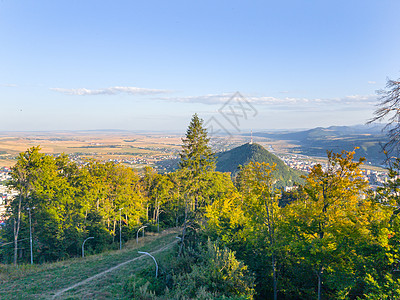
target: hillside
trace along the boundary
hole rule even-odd
[[[158,235],[149,235],[140,239],[138,246],[134,240],[127,243],[122,250],[111,251],[96,255],[90,255],[83,258],[75,258],[59,262],[36,265],[21,265],[16,268],[12,265],[0,265],[0,299],[118,299],[130,299],[124,289],[124,285],[131,275],[147,267],[154,268],[154,263],[149,257],[139,254],[138,250],[151,252],[161,263],[164,258],[173,253],[173,247],[176,243],[177,230],[171,229]]]
[[[263,162],[271,164],[276,164],[276,170],[273,174],[277,180],[276,187],[292,186],[296,182],[298,183],[303,181],[300,177],[301,173],[288,167],[284,162],[261,146],[261,145],[253,143],[253,144],[248,143],[230,150],[216,154],[217,158],[216,170],[222,172],[231,172],[233,177],[237,174],[239,165],[243,166],[247,164],[251,161],[260,163]]]

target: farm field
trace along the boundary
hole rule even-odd
[[[0,167],[10,167],[14,165],[18,154],[34,146],[41,146],[41,152],[54,155],[65,153],[75,160],[82,161],[86,159],[94,159],[102,161],[115,161],[128,164],[135,168],[142,168],[146,166],[153,166],[160,161],[173,159],[177,157],[181,148],[183,134],[173,133],[139,133],[127,131],[107,130],[103,131],[60,131],[38,132],[0,132]],[[298,153],[300,149],[298,143],[288,140],[256,136],[252,139],[274,154]],[[226,151],[250,141],[250,136],[239,135],[228,138],[211,138],[211,145],[215,152]],[[318,156],[308,156],[311,161],[326,163],[326,158],[321,151]],[[382,172],[383,168],[365,164],[363,168]],[[303,147],[303,152],[308,147]]]
[[[52,154],[59,154],[63,153],[83,159],[94,158],[100,160],[129,160],[142,158],[147,160],[147,163],[151,163],[154,157],[160,158],[175,155],[179,151],[181,142],[180,135],[175,134],[171,135],[161,134],[141,134],[129,132],[118,131],[114,132],[106,131],[78,131],[76,132],[0,132],[0,166],[12,166],[15,162],[15,158],[18,154],[33,146],[40,146],[43,153]]]
[[[0,166],[7,167],[14,165],[17,155],[31,147],[36,146],[40,146],[43,153],[55,155],[65,153],[75,160],[95,159],[102,161],[116,161],[129,164],[138,169],[147,165],[153,166],[157,161],[168,159],[176,158],[181,148],[183,134],[151,133],[139,133],[127,131],[109,130],[104,131],[69,131],[37,132],[0,132]],[[224,151],[243,144],[250,141],[249,137],[239,135],[228,138],[215,138],[211,140],[211,144],[215,152]],[[267,148],[270,146],[280,152],[290,150],[293,146],[285,141],[275,141],[264,138],[258,137],[254,140],[263,144]]]

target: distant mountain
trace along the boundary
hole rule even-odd
[[[303,131],[291,132],[277,133],[261,132],[253,133],[254,136],[264,137],[279,140],[289,140],[294,144],[298,144],[297,152],[305,155],[326,157],[326,151],[329,150],[336,152],[341,152],[342,150],[351,151],[358,147],[360,148],[356,152],[355,158],[364,157],[373,164],[379,165],[383,163],[385,159],[381,145],[387,143],[387,137],[382,131],[384,125],[378,124],[370,125],[344,126],[333,126],[325,128],[319,127],[312,129]]]
[[[254,136],[269,137],[284,140],[299,140],[321,138],[333,137],[352,136],[363,135],[384,136],[382,132],[384,125],[380,124],[372,124],[370,125],[341,126],[331,126],[326,128],[320,127],[302,131],[271,132],[259,132],[253,133]]]
[[[232,176],[235,176],[239,170],[239,165],[243,166],[252,161],[261,163],[262,162],[271,164],[276,164],[276,169],[273,174],[277,180],[276,187],[292,186],[295,182],[299,183],[303,181],[300,177],[301,173],[300,172],[290,168],[280,159],[265,149],[265,148],[258,144],[253,143],[253,144],[248,143],[228,151],[222,152],[216,154],[217,159],[216,170],[222,172],[231,172]]]

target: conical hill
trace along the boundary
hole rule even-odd
[[[252,161],[261,163],[262,162],[268,163],[271,165],[276,163],[276,170],[272,173],[276,180],[276,187],[280,187],[291,186],[295,183],[299,183],[304,181],[299,177],[302,173],[296,170],[290,168],[279,158],[260,145],[255,143],[248,143],[232,149],[228,151],[222,152],[216,154],[217,159],[216,170],[222,172],[231,172],[233,178],[235,177],[239,170],[239,165],[243,166]]]

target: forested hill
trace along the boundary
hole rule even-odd
[[[255,143],[252,144],[248,143],[225,152],[217,153],[216,158],[217,156],[216,170],[222,172],[231,172],[234,177],[239,170],[238,166],[247,164],[251,161],[260,163],[263,162],[271,164],[276,164],[276,170],[273,174],[277,181],[276,183],[276,187],[292,186],[295,183],[299,183],[303,181],[300,177],[301,173],[288,167],[283,161],[260,145]]]

